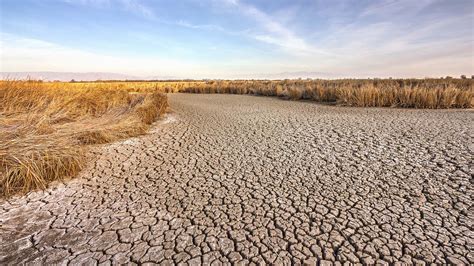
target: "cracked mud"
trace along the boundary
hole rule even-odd
[[[0,264],[32,263],[52,264],[186,263],[190,264],[269,263],[276,264],[342,262],[362,263],[427,262],[461,264],[474,264],[474,257],[472,161],[471,149],[473,112],[464,110],[418,110],[345,108],[259,97],[230,95],[196,95],[178,94],[169,96],[173,112],[171,117],[160,123],[148,135],[101,147],[93,161],[80,177],[38,192],[0,202]]]

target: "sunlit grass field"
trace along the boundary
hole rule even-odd
[[[427,108],[431,109],[446,108],[473,108],[474,84],[474,79],[346,79],[340,80],[294,80],[272,81],[212,81],[194,84],[176,89],[181,92],[200,93],[216,93],[247,94],[271,96],[276,96],[293,100],[311,100],[311,101],[332,103],[344,106],[371,107]]]

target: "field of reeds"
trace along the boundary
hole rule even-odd
[[[132,82],[114,81],[109,81],[103,84],[113,84],[118,87],[125,88],[133,88],[137,90],[154,88],[163,92],[172,93],[180,92],[187,93],[211,93],[234,94],[244,94],[280,97],[284,99],[297,100],[307,100],[335,104],[343,106],[370,107],[424,108],[431,109],[456,108],[472,108],[474,104],[474,79],[464,79],[448,78],[430,79],[371,79],[305,80],[222,80],[194,81],[190,80],[184,81],[136,81]]]
[[[330,103],[346,106],[371,107],[427,108],[431,109],[446,108],[472,108],[474,104],[473,98],[474,94],[474,79],[342,79],[340,80],[293,80],[271,81],[211,81],[192,84],[175,89],[180,92],[200,93],[250,94],[254,95],[275,96],[293,100],[307,100]]]
[[[90,145],[105,143],[145,133],[150,126],[167,108],[167,98],[165,94],[160,93],[161,89],[152,84],[94,83],[50,83],[34,81],[0,81],[0,197],[46,187],[49,182],[74,176],[84,164],[86,151]]]

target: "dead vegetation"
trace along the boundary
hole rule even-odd
[[[65,83],[46,83],[34,81],[0,81],[0,197],[19,192],[25,192],[38,188],[45,188],[49,182],[73,176],[81,169],[85,160],[84,156],[88,145],[105,143],[128,137],[144,134],[156,118],[164,113],[167,106],[166,96],[155,87],[134,88],[132,85],[92,83],[83,84]]]
[[[145,81],[127,82],[113,82],[103,83],[115,87],[128,89],[132,88],[137,91],[153,88],[163,92],[172,93],[178,92],[195,93],[249,94],[253,95],[274,96],[292,100],[306,100],[336,104],[344,106],[371,107],[425,108],[431,109],[450,108],[472,108],[474,104],[473,98],[474,94],[474,79],[439,78],[441,79],[366,79],[312,80],[220,80],[198,81],[159,81],[149,82]]]
[[[197,93],[213,93],[248,94],[280,97],[293,100],[310,100],[318,102],[327,102],[347,106],[372,107],[427,108],[431,109],[446,108],[472,108],[474,104],[473,100],[474,92],[474,80],[464,79],[371,79],[363,80],[346,79],[342,80],[294,80],[272,81],[211,81],[204,83],[191,84],[187,87],[179,89],[180,92]]]

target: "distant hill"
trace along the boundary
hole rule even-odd
[[[135,76],[116,73],[100,72],[87,72],[83,73],[77,72],[0,72],[0,79],[33,79],[49,81],[53,81],[57,80],[62,81],[70,81],[73,79],[77,81],[84,81],[107,80],[159,80],[178,79],[175,77],[161,77],[157,76],[147,77],[141,77]]]
[[[114,80],[182,80],[186,78],[171,76],[136,76],[117,73],[103,72],[0,72],[0,79],[31,79],[49,81],[69,81],[73,80],[78,81]],[[296,79],[300,78],[304,79],[309,78],[321,78],[325,79],[340,78],[344,76],[331,73],[319,72],[305,72],[300,72],[265,73],[252,74],[243,76],[238,76],[229,79]]]
[[[258,74],[254,75],[258,78],[269,79],[300,79],[298,78],[305,79],[309,78],[316,79],[323,79],[340,78],[344,76],[342,75],[332,73],[320,72],[314,72],[300,71],[298,72],[286,72],[276,73]]]

